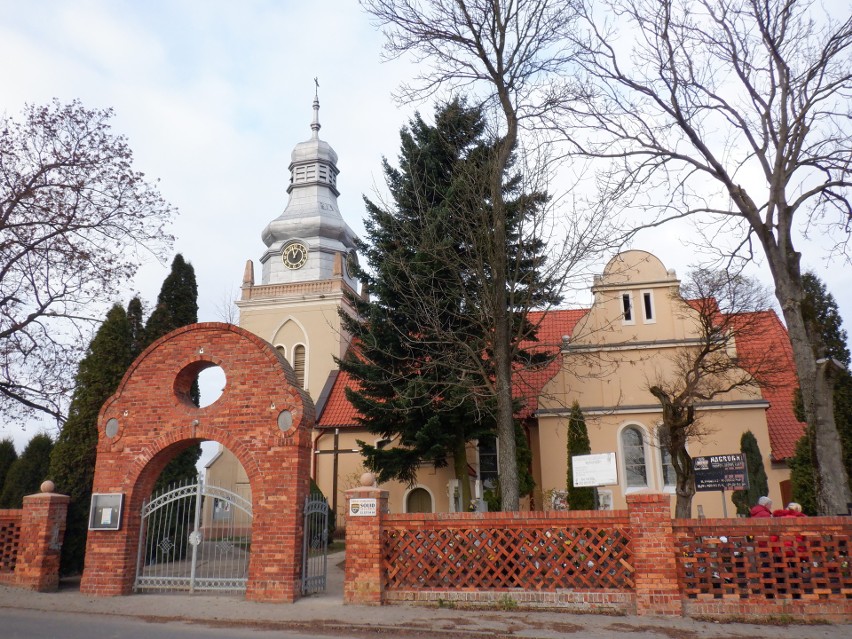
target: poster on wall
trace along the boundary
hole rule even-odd
[[[120,528],[122,508],[124,495],[121,493],[97,493],[92,495],[91,502],[89,522],[89,530],[117,530]]]
[[[573,487],[592,487],[614,485],[618,483],[617,474],[616,454],[611,453],[572,456]]]

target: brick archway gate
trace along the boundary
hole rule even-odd
[[[246,598],[261,601],[293,602],[300,594],[302,535],[302,508],[309,490],[310,430],[314,420],[314,406],[308,394],[297,386],[292,369],[270,344],[233,324],[203,323],[181,328],[161,338],[144,351],[130,367],[115,394],[102,407],[98,422],[98,444],[93,493],[123,494],[122,521],[119,530],[89,530],[81,592],[92,595],[107,596],[130,594],[134,581],[143,500],[148,498],[160,473],[173,456],[197,441],[214,440],[226,446],[243,465],[251,485],[253,513],[252,542]],[[221,397],[208,407],[196,408],[189,399],[189,389],[201,370],[217,365],[223,369],[227,382]]]

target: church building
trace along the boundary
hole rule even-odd
[[[614,257],[592,283],[593,303],[589,309],[559,309],[533,315],[539,326],[537,347],[551,352],[555,359],[546,368],[522,375],[516,384],[523,404],[519,416],[533,455],[531,469],[537,488],[523,503],[529,509],[563,508],[567,469],[567,419],[575,400],[584,411],[593,453],[614,453],[617,464],[617,480],[598,489],[601,508],[625,508],[625,495],[638,490],[674,492],[672,465],[656,438],[662,415],[660,404],[648,391],[648,383],[675,349],[695,344],[695,312],[678,298],[678,276],[650,252],[631,250]],[[317,407],[317,422],[313,431],[312,476],[337,514],[338,527],[343,523],[344,490],[357,486],[364,469],[357,441],[393,447],[394,441],[380,441],[358,424],[356,411],[345,398],[345,389],[353,382],[334,364],[350,347],[350,337],[343,329],[339,312],[355,313],[346,296],[364,295],[349,269],[357,259],[355,236],[339,211],[337,153],[319,137],[319,101],[314,98],[310,140],[297,144],[292,153],[287,207],[261,233],[266,248],[260,258],[259,283],[252,260],[246,265],[239,302],[240,326],[268,341],[283,354]],[[769,496],[778,504],[791,499],[787,463],[804,428],[793,414],[795,371],[786,331],[773,310],[757,313],[761,339],[733,345],[744,356],[749,349],[772,349],[785,362],[770,388],[736,390],[699,407],[705,436],[688,444],[692,457],[738,453],[741,434],[749,429],[758,440],[769,480]],[[421,467],[415,485],[387,484],[391,512],[450,512],[467,509],[451,468]],[[499,478],[495,443],[468,446],[469,478],[473,494],[479,496]],[[233,455],[224,448],[206,466],[208,482],[232,486],[248,497],[248,480]],[[697,492],[692,511],[709,517],[735,514],[730,494]]]

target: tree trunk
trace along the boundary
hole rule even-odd
[[[834,418],[833,403],[833,376],[826,370],[830,364],[818,364],[810,337],[802,315],[801,304],[804,294],[802,287],[798,253],[794,253],[786,260],[777,246],[768,246],[764,243],[765,252],[775,281],[775,293],[780,305],[787,327],[802,396],[804,412],[811,432],[816,459],[817,497],[819,513],[825,515],[845,514],[852,499],[847,473],[843,462],[842,449]]]
[[[676,501],[675,518],[680,519],[692,518],[692,501],[695,493],[694,470],[691,462],[691,458],[685,450],[679,455],[681,470],[676,473]]]
[[[497,146],[497,153],[490,177],[490,190],[492,198],[492,227],[493,239],[490,253],[494,292],[495,335],[493,348],[495,364],[497,407],[498,461],[500,465],[500,479],[501,507],[503,511],[516,511],[520,509],[519,481],[515,436],[512,378],[512,353],[511,318],[513,310],[510,306],[507,289],[508,275],[508,259],[506,251],[507,215],[503,192],[503,177],[517,139],[517,122],[511,102],[503,89],[500,93],[500,99],[507,122],[507,133]]]
[[[461,494],[461,506],[463,512],[469,509],[472,499],[470,488],[470,479],[467,458],[467,453],[466,442],[462,431],[456,438],[453,455],[455,477],[458,482]]]

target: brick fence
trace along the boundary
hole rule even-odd
[[[557,608],[566,610],[654,615],[754,619],[785,615],[832,621],[852,621],[852,573],[849,562],[852,518],[820,518],[772,520],[725,519],[717,520],[671,520],[670,495],[630,494],[626,511],[400,514],[387,514],[387,492],[374,488],[358,488],[347,491],[347,556],[343,603],[378,605],[397,602]],[[348,505],[352,499],[376,499],[377,516],[353,516]]]
[[[69,496],[52,493],[52,483],[45,483],[41,493],[24,497],[22,509],[0,509],[0,583],[41,592],[56,590],[58,586],[60,551],[64,536]]]

